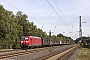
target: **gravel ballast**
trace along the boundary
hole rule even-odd
[[[49,49],[45,49],[45,51],[42,51],[33,53],[27,54],[20,56],[16,56],[11,58],[3,59],[4,60],[40,60],[40,58],[41,58],[54,53],[60,51],[62,51],[71,47],[70,45],[66,46],[59,46],[59,48],[54,49],[54,46],[51,50],[51,48]]]

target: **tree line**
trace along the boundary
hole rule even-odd
[[[81,39],[81,38],[77,38],[75,41],[76,44],[79,44],[80,42],[81,40],[82,45],[82,47],[88,48],[89,47],[90,49],[90,37],[87,37],[83,36],[82,39],[82,42]]]
[[[13,14],[13,11],[11,11],[4,9],[4,8],[1,4],[0,6],[0,49],[5,49],[15,47],[16,48],[20,48],[20,44],[19,46],[20,42],[20,36],[25,35],[29,35],[41,37],[48,38],[50,38],[58,40],[62,40],[65,41],[63,40],[67,41],[65,40],[69,41],[73,41],[71,38],[71,37],[64,36],[63,34],[53,35],[54,36],[47,35],[47,33],[41,29],[40,28],[36,28],[38,27],[33,23],[35,22],[29,22],[28,18],[27,20],[28,16],[27,15],[20,11],[19,11],[15,14],[17,15]]]

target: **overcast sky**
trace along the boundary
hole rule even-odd
[[[18,10],[19,12],[19,10],[28,15],[28,19],[31,23],[33,21],[37,27],[41,28],[42,30],[43,28],[43,31],[47,32],[47,35],[50,30],[54,33],[51,34],[54,35],[61,33],[67,36],[69,36],[73,38],[74,39],[79,37],[79,33],[76,31],[79,31],[79,16],[82,16],[82,22],[88,22],[86,23],[82,23],[83,36],[90,36],[90,31],[89,33],[90,27],[89,28],[90,22],[90,0],[48,0],[48,1],[46,0],[0,0],[0,4],[3,5],[3,6],[6,10],[13,11],[13,12],[15,15]],[[52,7],[50,5],[51,3]],[[68,33],[71,32],[73,33]],[[49,1],[49,3],[47,2]],[[58,16],[57,14],[58,12]],[[64,32],[66,33],[63,33]]]

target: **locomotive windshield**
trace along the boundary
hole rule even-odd
[[[21,40],[28,40],[28,38],[21,38]]]

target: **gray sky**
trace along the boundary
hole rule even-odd
[[[44,31],[48,33],[50,29],[51,30],[52,30],[53,33],[51,34],[54,35],[61,33],[67,36],[69,36],[73,38],[74,39],[79,37],[78,35],[80,34],[76,31],[79,31],[79,16],[82,16],[82,22],[88,22],[86,23],[82,23],[83,36],[90,36],[90,31],[89,33],[90,27],[89,28],[90,22],[90,0],[48,0],[50,3],[50,4],[48,3],[47,0],[0,0],[0,4],[3,5],[4,8],[10,11],[13,11],[15,15],[18,10],[19,12],[19,10],[28,15],[28,19],[31,23],[33,21],[37,27],[41,28]],[[53,6],[53,8],[49,5],[52,4],[51,5]],[[55,13],[57,12],[59,15],[59,16]],[[55,11],[52,9],[54,8],[55,10]],[[73,33],[68,33],[71,32]],[[43,25],[43,29],[42,27]],[[56,25],[56,29],[55,27]],[[64,32],[66,33],[63,33]]]

